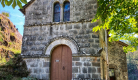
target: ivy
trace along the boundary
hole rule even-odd
[[[94,19],[93,18],[92,22],[97,22],[95,21],[101,20],[101,22],[99,22],[99,25],[93,28],[93,32],[94,30],[95,32],[102,29],[110,30],[109,33],[110,35],[111,33],[111,38],[110,36],[109,41],[116,41],[123,40],[128,41],[129,46],[123,48],[125,52],[131,51],[132,52],[136,50],[137,49],[136,46],[138,46],[138,40],[136,36],[137,34],[138,36],[138,22],[137,24],[138,20],[138,0],[97,0],[98,2],[98,7],[97,12]]]

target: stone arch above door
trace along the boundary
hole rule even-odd
[[[50,55],[52,50],[57,46],[60,45],[66,45],[71,49],[72,53],[73,54],[77,54],[78,52],[78,47],[74,42],[70,40],[65,38],[63,38],[55,40],[48,45],[45,52],[45,55]]]

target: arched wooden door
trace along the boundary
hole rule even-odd
[[[64,45],[59,45],[61,46],[58,46],[53,50],[51,60],[51,77],[50,75],[51,79],[52,80],[71,80],[72,78],[72,54],[71,50],[68,46]]]

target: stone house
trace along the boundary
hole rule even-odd
[[[45,80],[73,80],[86,79],[96,79],[101,80],[99,79],[114,80],[127,80],[127,70],[126,55],[123,51],[122,48],[123,46],[127,46],[126,44],[119,41],[117,42],[110,43],[107,48],[106,44],[103,43],[107,42],[107,38],[105,34],[104,30],[102,30],[96,33],[92,32],[93,27],[97,26],[99,22],[91,23],[91,21],[94,17],[96,13],[97,7],[97,0],[32,0],[21,9],[20,10],[25,16],[24,32],[23,39],[22,48],[22,52],[21,54],[24,59],[26,62],[28,69],[31,71],[30,76]],[[107,57],[107,53],[109,54]]]

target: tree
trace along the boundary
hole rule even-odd
[[[7,17],[9,17],[9,13],[5,12],[3,12],[1,13]]]
[[[123,47],[123,48],[125,52],[130,51],[132,52],[136,50],[138,45],[138,38],[134,36],[137,35],[138,35],[138,22],[137,24],[138,20],[138,0],[97,0],[98,3],[98,7],[97,12],[94,19],[91,21],[94,22],[99,21],[99,25],[94,28],[93,31],[95,31],[95,32],[102,29],[110,30],[109,33],[110,35],[111,33],[111,38],[110,36],[109,41],[113,41],[124,40],[129,42],[129,46],[127,47]]]
[[[25,4],[27,4],[27,0],[0,0],[1,5],[2,5],[4,8],[6,4],[8,6],[12,5],[13,9],[14,8],[18,5],[22,10],[22,3]]]

